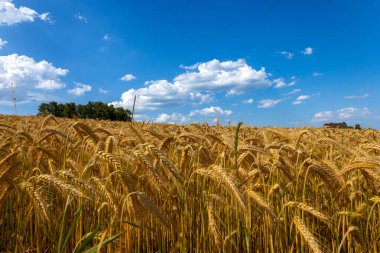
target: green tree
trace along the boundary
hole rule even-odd
[[[49,105],[46,103],[41,103],[39,106],[38,110],[38,114],[36,115],[45,115],[50,113],[49,110]]]
[[[71,118],[76,114],[76,107],[75,103],[67,103],[63,105],[62,116],[62,117]]]
[[[111,106],[108,106],[107,111],[108,109],[108,116],[111,121],[117,120],[116,119],[116,111],[114,106],[113,105],[109,105]]]
[[[86,118],[88,117],[87,114],[88,116],[87,111],[87,106],[83,105],[77,105],[76,108],[76,112],[79,118]]]
[[[116,120],[121,121],[131,121],[131,113],[130,111],[126,109],[126,110],[121,107],[117,107],[115,111],[116,111]]]
[[[75,114],[80,118],[86,118],[104,120],[110,120],[127,121],[131,121],[131,113],[128,109],[124,109],[121,107],[116,108],[112,105],[107,104],[102,102],[94,102],[90,101],[85,105],[77,105],[74,103],[59,104],[54,101],[47,103],[41,103],[38,109],[38,115],[51,114],[58,117],[72,118]]]
[[[53,101],[52,101],[48,103],[48,111],[49,113],[55,115],[53,116],[58,116],[58,106],[57,102]]]
[[[109,119],[109,112],[108,105],[104,103],[100,102],[95,102],[94,105],[94,117],[95,119],[99,119],[104,120]]]

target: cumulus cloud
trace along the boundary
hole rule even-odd
[[[259,101],[259,104],[258,108],[270,108],[275,106],[283,100],[280,99],[276,100],[272,99],[266,99]]]
[[[371,115],[373,115],[367,107],[362,108],[348,107],[346,108],[339,109],[335,111],[327,111],[317,112],[314,116],[312,120],[312,121],[317,122],[322,122],[338,120],[347,120],[354,119],[365,118]]]
[[[7,41],[0,38],[0,51],[8,42]]]
[[[225,110],[220,107],[211,106],[211,107],[206,108],[199,110],[194,110],[190,112],[189,116],[192,117],[197,115],[206,116],[212,116],[217,117],[215,116],[231,115],[233,111],[229,110]]]
[[[369,109],[365,107],[361,109],[353,107],[349,107],[347,108],[342,108],[344,109],[337,110],[338,116],[341,120],[342,119],[361,118],[366,117],[372,114],[369,110]]]
[[[282,88],[292,86],[296,84],[297,78],[294,76],[292,76],[291,79],[291,81],[287,83],[288,82],[285,82],[284,78],[278,78],[273,80],[274,85],[275,84],[274,88]]]
[[[301,104],[306,100],[310,98],[310,96],[308,95],[300,95],[302,96],[298,96],[292,104]]]
[[[246,104],[252,104],[253,102],[253,98],[251,98],[243,100],[243,103]]]
[[[168,114],[164,113],[159,115],[158,116],[154,121],[158,123],[177,123],[181,124],[188,123],[190,119],[186,116],[180,113],[176,113]]]
[[[45,90],[54,90],[61,89],[67,86],[64,83],[58,82],[54,80],[41,80],[35,87],[35,88]]]
[[[343,98],[350,99],[360,99],[369,97],[371,95],[368,93],[364,93],[366,94],[358,95],[352,95],[346,96]]]
[[[314,116],[313,120],[311,121],[326,121],[333,120],[334,118],[334,112],[332,111],[320,111],[322,112],[317,112]]]
[[[193,101],[197,101],[193,103],[194,106],[208,103],[212,102],[214,99],[213,95],[208,93],[202,93],[199,92],[195,93],[190,93],[190,99]]]
[[[36,19],[41,19],[41,20],[50,22],[51,21],[49,13],[44,13],[40,14],[36,11],[27,7],[22,6],[18,8],[12,2],[12,0],[0,0],[0,25],[11,25],[24,22],[32,22]]]
[[[302,52],[302,54],[307,55],[312,55],[313,53],[313,48],[309,47],[306,47]]]
[[[189,123],[197,118],[203,120],[205,120],[205,116],[207,121],[208,120],[212,117],[219,117],[228,116],[232,114],[231,110],[222,109],[221,107],[217,106],[211,106],[209,107],[197,110],[193,110],[189,113],[186,115],[187,114],[177,113],[173,113],[169,114],[165,113],[159,114],[154,120],[155,122],[160,123],[177,123],[182,124]]]
[[[67,75],[68,71],[67,69],[57,68],[53,64],[43,60],[39,62],[30,57],[23,55],[11,54],[13,55],[0,56],[0,99],[4,99],[4,94],[3,90],[9,90],[11,87],[11,82],[14,85],[18,101],[27,101],[27,92],[36,92],[36,90],[42,90],[51,91],[64,88],[66,85],[59,79],[62,77]]]
[[[257,70],[254,69],[250,66],[242,59],[235,61],[226,61],[222,62],[215,59],[211,61],[199,64],[197,68],[198,71],[188,72],[181,74],[174,78],[174,85],[183,90],[200,90],[200,89],[217,91],[226,90],[233,93],[239,93],[250,88],[265,87],[269,86],[270,82],[267,78],[267,74],[264,68]]]
[[[79,13],[77,14],[75,14],[74,17],[80,21],[85,22],[83,23],[88,23],[88,22],[87,18]]]
[[[120,101],[110,103],[117,107],[132,108],[135,95],[136,97],[136,109],[143,110],[154,110],[158,109],[167,108],[177,107],[183,105],[184,101],[190,101],[189,94],[179,92],[173,84],[165,80],[158,80],[150,83],[148,87],[141,88],[137,89],[130,89],[122,94]]]
[[[282,55],[287,59],[290,60],[294,57],[294,53],[293,53],[286,51],[279,51],[281,52],[277,52]]]
[[[81,83],[75,82],[73,83],[77,86],[75,88],[68,90],[68,93],[73,95],[76,96],[82,96],[87,92],[91,91],[92,89],[93,88],[89,85]]]
[[[180,106],[186,103],[198,103],[207,101],[212,97],[211,93],[224,92],[229,95],[241,94],[247,91],[259,88],[268,87],[272,84],[264,68],[256,70],[247,64],[242,58],[236,61],[224,61],[214,60],[198,64],[195,70],[186,72],[176,76],[172,82],[165,80],[155,80],[144,83],[148,86],[137,89],[131,89],[124,92],[121,97],[121,101],[116,101],[112,103],[116,106],[122,106],[126,108],[132,108],[133,99],[136,95],[138,103],[136,105],[141,110],[152,110]]]
[[[128,82],[129,81],[136,79],[137,78],[133,75],[131,74],[128,74],[124,75],[124,76],[120,78],[120,80]]]

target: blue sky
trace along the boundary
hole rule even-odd
[[[380,128],[380,108],[377,101],[380,97],[380,2],[375,0],[361,1],[281,1],[277,0],[229,1],[151,0],[129,1],[69,1],[65,0],[43,1],[0,0],[0,113],[13,114],[11,81],[15,88],[18,114],[35,114],[40,103],[49,101],[85,103],[89,101],[101,101],[131,109],[133,97],[137,96],[136,114],[138,119],[159,122],[189,123],[206,121],[212,123],[217,116],[222,124],[244,122],[249,125],[268,126],[318,126],[331,121],[345,121],[351,124],[359,123],[365,127]]]

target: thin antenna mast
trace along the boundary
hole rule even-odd
[[[12,98],[14,106],[15,115],[17,115],[17,109],[16,102],[15,91],[13,82],[11,82],[12,94]]]

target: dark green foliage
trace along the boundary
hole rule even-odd
[[[87,105],[77,105],[74,103],[59,104],[53,101],[52,102],[40,104],[38,111],[38,115],[51,114],[58,117],[72,118],[76,116],[80,118],[97,119],[101,120],[124,121],[131,121],[131,113],[128,109],[124,109],[120,107],[116,108],[112,105],[110,105],[100,102],[88,102]]]
[[[355,124],[355,127],[353,128],[360,130],[362,129],[360,125],[361,124]]]

